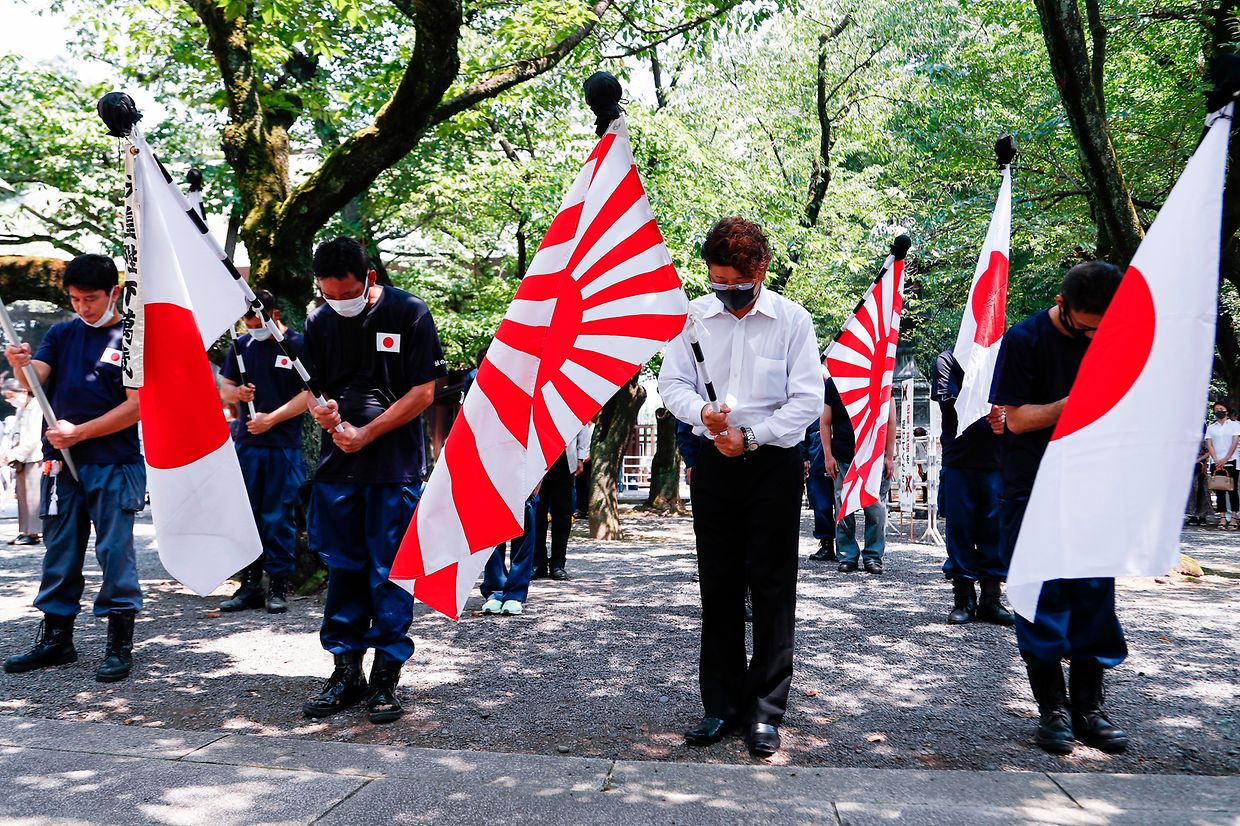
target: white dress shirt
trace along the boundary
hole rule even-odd
[[[594,429],[593,423],[587,423],[581,431],[566,444],[566,455],[570,472],[576,472],[578,461],[584,461],[590,457],[591,442]]]
[[[762,286],[754,307],[740,319],[731,314],[712,293],[690,301],[690,313],[699,316],[706,331],[700,343],[718,400],[732,409],[728,419],[733,427],[750,426],[759,446],[795,447],[803,440],[806,428],[821,415],[824,403],[824,382],[815,332],[808,312],[797,304]],[[669,344],[659,373],[658,390],[665,406],[677,419],[693,425],[697,436],[708,435],[700,414],[709,401],[687,336],[683,333]]]

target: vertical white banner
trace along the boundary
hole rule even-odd
[[[915,487],[916,483],[915,444],[913,421],[913,379],[907,379],[901,383],[901,410],[899,443],[900,463],[899,461],[900,475],[899,504],[901,512],[912,514],[915,506]]]

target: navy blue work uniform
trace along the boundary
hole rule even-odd
[[[834,481],[826,472],[824,451],[820,431],[820,422],[815,421],[806,429],[806,437],[802,445],[802,457],[809,465],[806,480],[806,490],[809,503],[814,515],[813,537],[820,541],[827,540],[834,546],[836,528],[835,521]]]
[[[299,488],[305,480],[305,468],[302,456],[302,415],[278,423],[262,434],[254,435],[247,430],[248,405],[238,404],[241,416],[231,424],[233,440],[263,547],[263,568],[270,577],[286,579],[294,572],[297,531],[295,513]],[[254,407],[259,413],[271,413],[302,392],[303,385],[291,362],[272,337],[262,342],[245,333],[230,348],[221,371],[221,376],[239,386],[242,382],[236,354],[241,353],[246,369],[246,381],[255,387]],[[287,330],[284,345],[292,356],[300,357],[304,341],[298,332]]]
[[[320,462],[313,483],[308,516],[309,542],[329,570],[328,585],[320,634],[322,646],[334,655],[373,649],[402,664],[412,655],[415,646],[407,634],[412,619],[413,595],[388,580],[392,563],[421,493],[427,455],[420,415],[351,454],[337,449],[329,433],[323,432]],[[348,319],[324,304],[307,317],[302,359],[322,394],[337,401],[342,420],[359,427],[374,420],[413,388],[446,375],[441,345],[431,314],[423,301],[404,291],[385,285],[378,300],[360,315]]]
[[[1062,659],[1092,658],[1106,668],[1120,664],[1127,656],[1126,642],[1115,611],[1114,578],[1056,579],[1043,584],[1034,622],[1016,616],[1016,636],[1021,655],[1028,662],[1057,662]],[[1068,395],[1088,346],[1088,341],[1063,334],[1056,328],[1045,310],[1016,324],[1005,335],[998,358],[990,399],[993,405],[1053,404]],[[1018,434],[1006,431],[1002,440],[1000,527],[1005,563],[1011,559],[1040,462],[1054,428]]]
[[[33,605],[46,614],[74,618],[79,612],[84,589],[83,566],[93,523],[96,535],[95,554],[102,571],[102,584],[94,603],[93,615],[137,613],[143,604],[137,571],[133,536],[134,514],[144,506],[146,477],[136,424],[115,433],[78,442],[69,450],[79,472],[79,481],[64,467],[53,476],[51,460],[60,461],[61,455],[44,439],[45,474],[42,480],[42,505],[45,552],[40,590]],[[33,358],[52,367],[45,389],[58,418],[80,425],[107,413],[128,399],[121,374],[122,323],[96,329],[75,318],[51,327]]]
[[[999,440],[984,417],[969,425],[961,433],[955,406],[963,381],[963,370],[950,350],[937,356],[931,398],[939,404],[942,415],[942,462],[939,493],[939,510],[947,521],[946,534],[947,558],[943,566],[944,577],[952,581],[1006,580],[1010,555],[1003,552],[999,528],[999,510],[1001,479],[998,460]]]

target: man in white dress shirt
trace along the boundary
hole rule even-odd
[[[765,757],[775,753],[780,745],[778,729],[786,710],[792,676],[798,546],[804,470],[798,447],[807,426],[818,417],[824,404],[822,375],[813,323],[805,309],[763,287],[772,253],[759,226],[737,216],[719,220],[708,233],[700,252],[708,267],[712,292],[691,302],[690,313],[700,318],[707,334],[700,345],[722,407],[717,414],[710,406],[688,339],[683,335],[669,344],[659,376],[659,395],[673,416],[692,425],[702,444],[693,472],[691,484],[702,606],[700,683],[705,719],[685,736],[690,746],[714,744],[732,727],[742,727],[751,752]],[[745,591],[753,591],[753,658],[746,663]]]
[[[593,425],[587,423],[567,445],[565,451],[548,470],[540,484],[535,522],[535,558],[533,579],[549,578],[562,582],[569,578],[566,572],[566,555],[573,517],[573,492],[576,477],[583,472],[585,459],[589,456]],[[548,554],[547,535],[548,521],[551,529],[551,546]]]

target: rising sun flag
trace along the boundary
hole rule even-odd
[[[837,521],[879,500],[883,475],[886,440],[892,401],[892,385],[903,303],[904,259],[912,243],[907,235],[901,235],[893,242],[891,251],[875,280],[826,353],[825,364],[846,409],[854,431],[856,448],[853,462],[845,472]]]
[[[124,151],[126,173],[124,239],[126,270],[122,368],[126,386],[138,388],[143,445],[156,539],[160,561],[171,576],[203,596],[261,555],[262,547],[205,349],[245,312],[247,304],[226,267],[205,241],[205,228],[131,121],[121,133],[105,115],[114,133],[130,140]],[[102,116],[120,100],[132,105],[127,96],[111,93],[99,103]]]
[[[1058,579],[1162,575],[1178,562],[1180,529],[1201,436],[1201,420],[1208,393],[1214,350],[1224,182],[1234,103],[1210,115],[1209,130],[1166,201],[1132,261],[1088,349],[1038,471],[1010,567],[1007,592],[1014,608],[1026,619],[1034,619],[1043,582]]]
[[[636,170],[623,115],[612,119],[565,198],[499,328],[447,440],[393,564],[391,579],[436,611],[458,619],[472,587],[495,545],[523,533],[524,502],[566,445],[643,364],[685,328],[688,304]]]

